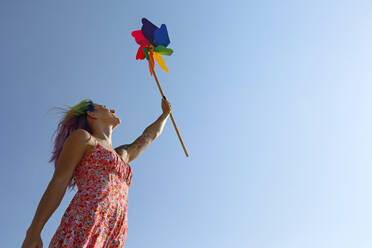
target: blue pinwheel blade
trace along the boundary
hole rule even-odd
[[[158,27],[156,26],[148,20],[146,18],[142,18],[142,21],[143,25],[141,29],[143,34],[148,41],[152,44],[154,45],[154,31],[158,29]]]
[[[161,29],[157,29],[153,32],[154,36],[154,43],[152,43],[156,46],[163,45],[161,46],[167,47],[170,43],[170,42],[166,26],[165,24],[162,24],[160,28]]]

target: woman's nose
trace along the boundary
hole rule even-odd
[[[113,113],[115,113],[115,110],[111,109],[110,111]]]

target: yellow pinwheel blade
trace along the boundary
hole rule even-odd
[[[162,58],[161,54],[157,52],[153,52],[153,56],[159,65],[164,71],[169,72],[169,69],[167,68],[165,63],[163,59]]]

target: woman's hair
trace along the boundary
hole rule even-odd
[[[83,129],[87,131],[92,134],[92,131],[87,119],[87,111],[96,111],[92,101],[89,99],[84,99],[74,106],[65,108],[61,108],[57,107],[57,109],[61,110],[63,117],[58,124],[57,129],[54,131],[53,136],[55,135],[56,137],[54,141],[54,146],[51,158],[50,157],[49,163],[53,162],[56,169],[57,162],[63,147],[65,141],[71,133],[78,129]],[[76,186],[73,176],[68,185],[71,190]]]

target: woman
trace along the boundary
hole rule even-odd
[[[67,110],[63,119],[58,125],[53,154],[49,162],[54,162],[55,168],[53,176],[45,192],[42,197],[32,222],[26,233],[22,248],[42,248],[41,232],[45,224],[61,202],[67,187],[71,189],[77,184],[78,190],[62,217],[60,224],[50,243],[48,248],[65,247],[120,247],[124,247],[127,234],[127,219],[128,191],[132,177],[132,170],[128,163],[132,161],[142,153],[150,143],[160,135],[171,111],[171,106],[164,96],[161,104],[163,112],[157,120],[145,129],[143,133],[133,143],[120,146],[114,149],[112,147],[112,132],[120,123],[120,119],[115,116],[115,110],[109,109],[104,105],[97,104],[88,99],[84,100]]]

